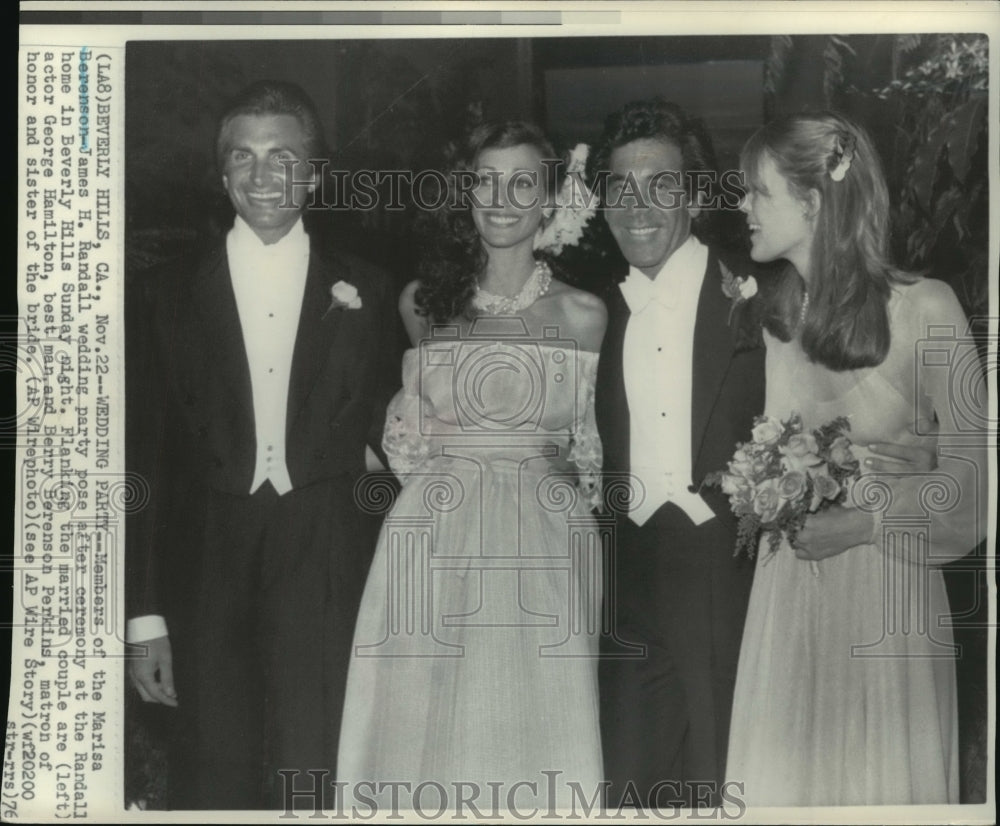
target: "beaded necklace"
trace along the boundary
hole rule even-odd
[[[477,284],[475,295],[472,302],[474,307],[490,315],[511,315],[530,306],[549,291],[552,279],[552,271],[545,261],[538,260],[531,274],[519,292],[514,296],[504,296],[491,293]]]

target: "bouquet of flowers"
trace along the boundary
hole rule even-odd
[[[758,533],[762,531],[767,536],[770,552],[777,551],[783,535],[791,545],[805,522],[807,515],[833,505],[847,502],[850,484],[860,476],[859,463],[851,449],[851,442],[845,434],[851,429],[847,418],[839,417],[815,430],[804,432],[800,415],[795,413],[786,421],[760,415],[755,419],[751,441],[739,444],[727,470],[710,473],[704,483],[718,488],[729,496],[732,510],[739,517],[736,556],[744,549],[753,558]]]

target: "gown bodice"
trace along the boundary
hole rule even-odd
[[[494,462],[515,462],[524,470],[544,473],[567,461],[579,474],[578,486],[585,499],[596,507],[602,455],[594,417],[593,400],[598,354],[566,346],[514,340],[430,340],[405,352],[403,360],[403,386],[389,405],[383,443],[392,470],[403,478],[439,457],[458,451]]]

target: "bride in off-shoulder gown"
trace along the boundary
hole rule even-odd
[[[486,795],[489,783],[498,784],[500,806],[517,783],[537,784],[538,794],[524,799],[547,800],[550,782],[557,802],[568,802],[568,781],[576,781],[590,800],[602,779],[596,674],[601,588],[600,552],[591,508],[597,504],[601,452],[593,415],[593,388],[598,354],[555,344],[475,339],[427,341],[404,354],[403,388],[390,405],[384,441],[390,464],[404,484],[383,528],[359,613],[347,690],[338,764],[339,780],[351,784],[366,780],[442,784],[450,795],[456,782],[472,783]]]

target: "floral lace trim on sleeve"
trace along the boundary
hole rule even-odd
[[[603,449],[596,423],[594,408],[594,391],[593,382],[588,375],[585,379],[584,391],[581,395],[583,416],[577,419],[570,437],[569,461],[576,465],[579,471],[578,490],[590,509],[603,510],[601,475],[603,460]]]
[[[421,435],[416,421],[417,411],[415,405],[419,404],[419,398],[412,396],[404,396],[393,400],[388,409],[382,444],[392,470],[398,477],[403,477],[415,471],[426,459],[430,452],[430,447],[426,439]]]
[[[600,481],[602,462],[602,446],[596,429],[592,431],[586,428],[581,428],[572,433],[568,458],[580,470],[577,486],[583,499],[591,510],[596,509],[601,510],[602,504],[601,485]]]

